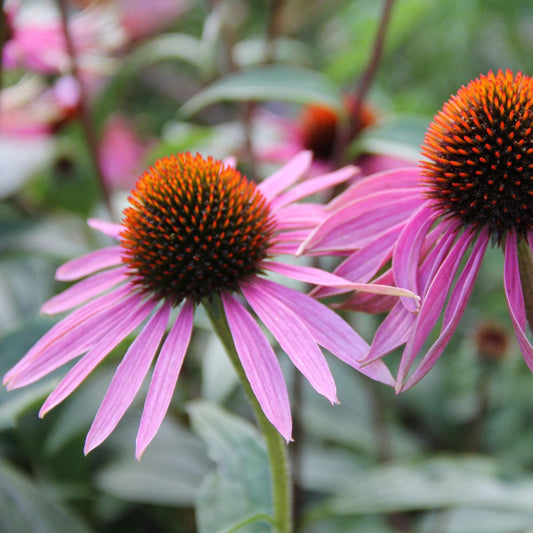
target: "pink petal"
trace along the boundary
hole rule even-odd
[[[228,323],[239,358],[250,385],[266,417],[279,432],[287,442],[291,441],[292,423],[288,392],[279,363],[273,350],[263,333],[255,321],[245,309],[229,294],[222,293],[222,298]]]
[[[41,408],[38,416],[42,417],[49,411],[56,406],[72,393],[87,377],[105,357],[143,321],[154,308],[156,303],[152,301],[147,301],[138,306],[139,299],[130,298],[131,303],[126,312],[121,313],[118,320],[114,321],[112,329],[95,344],[88,353],[79,360],[66,375],[59,384],[49,396]]]
[[[369,282],[391,257],[392,250],[402,229],[403,225],[397,225],[392,228],[364,247],[356,251],[346,259],[334,270],[334,274],[350,281],[354,281],[366,283]],[[321,298],[339,293],[335,288],[325,287],[320,287],[312,291],[312,295],[316,298]]]
[[[280,301],[261,290],[260,285],[250,282],[241,286],[241,290],[254,311],[273,335],[294,364],[318,392],[327,398],[333,403],[337,403],[335,383],[327,364],[325,358],[309,330],[301,320],[285,305]]]
[[[505,245],[504,280],[504,287],[507,303],[515,333],[521,350],[524,356],[526,362],[531,371],[533,371],[533,348],[526,334],[526,312],[518,263],[517,240],[516,234],[509,233],[506,238]]]
[[[17,374],[9,383],[9,388],[17,388],[34,382],[90,349],[112,330],[127,312],[143,298],[139,295],[134,293],[131,297],[127,298],[99,314],[89,318],[68,335],[61,338],[37,357]]]
[[[356,311],[362,311],[368,313],[382,313],[390,310],[398,303],[398,299],[392,296],[359,292],[355,292],[341,304],[335,304],[334,307],[340,309],[346,309]],[[384,273],[373,281],[379,285],[390,285],[394,284],[392,269],[387,269]]]
[[[283,191],[288,188],[294,183],[298,181],[309,168],[312,161],[312,152],[308,151],[301,151],[287,163],[283,167],[259,184],[258,187],[267,200],[271,201]]]
[[[77,283],[49,300],[42,306],[41,312],[48,314],[57,314],[71,309],[90,300],[94,297],[100,294],[128,278],[127,271],[127,267],[120,267],[98,273]]]
[[[94,251],[82,256],[69,261],[60,266],[56,272],[56,279],[63,281],[71,281],[76,280],[103,269],[109,267],[121,264],[121,258],[122,248],[119,246],[113,246]]]
[[[301,251],[312,249],[336,251],[342,250],[353,251],[365,245],[375,239],[377,235],[406,220],[426,201],[415,188],[411,194],[406,194],[408,190],[392,191],[375,194],[353,202],[336,211],[321,223],[302,245]]]
[[[411,331],[411,329],[416,320],[416,314],[412,313],[400,302],[398,302],[383,321],[376,332],[370,349],[364,360],[365,363],[376,361],[408,341]]]
[[[420,381],[431,369],[438,359],[454,333],[465,310],[481,265],[489,240],[489,235],[487,233],[480,235],[478,241],[474,247],[471,255],[460,276],[453,290],[444,315],[443,322],[439,336],[435,342],[428,351],[415,371],[409,378],[402,390],[406,390],[410,388]]]
[[[417,282],[417,278],[418,268],[421,262],[420,257],[422,245],[427,233],[434,222],[436,218],[436,212],[426,203],[412,216],[405,226],[399,238],[394,251],[393,264],[393,270],[395,282],[398,286],[406,288],[417,294],[420,293]],[[417,310],[416,302],[409,298],[404,298],[402,301],[409,311],[414,312]]]
[[[307,295],[267,280],[257,278],[253,281],[255,286],[275,297],[285,305],[301,320],[311,333],[315,341],[340,359],[373,379],[394,386],[394,381],[387,367],[380,360],[374,364],[362,366],[360,360],[369,348],[367,343],[358,335],[348,323],[330,309]]]
[[[104,441],[115,428],[127,409],[131,404],[141,385],[148,371],[159,345],[167,324],[171,307],[170,304],[165,304],[157,310],[127,351],[114,376],[97,413],[87,436],[84,449],[85,455]]]
[[[73,312],[51,328],[27,353],[4,377],[3,383],[10,386],[10,382],[39,356],[67,335],[76,335],[77,328],[81,326],[93,316],[99,316],[105,312],[118,301],[130,293],[132,290],[131,286],[126,285],[89,303]]]
[[[277,211],[276,212],[276,231],[280,231],[288,229],[306,227],[313,228],[324,219],[326,212],[323,205],[310,203],[299,203],[297,204],[292,204]]]
[[[284,275],[290,278],[309,283],[320,285],[342,288],[377,294],[381,294],[412,297],[417,299],[419,298],[408,290],[390,286],[351,282],[343,278],[317,268],[311,267],[292,265],[267,261],[262,261],[261,266],[268,270]]]
[[[182,365],[191,337],[193,325],[194,307],[192,301],[186,300],[178,317],[171,329],[164,343],[158,356],[145,402],[136,442],[136,458],[139,459],[148,445],[157,433],[170,404],[176,385]]]
[[[443,309],[449,291],[466,250],[473,238],[473,233],[465,232],[460,236],[450,252],[444,260],[432,281],[426,295],[423,296],[418,317],[401,359],[397,379],[397,388],[401,389],[407,373],[437,321]]]
[[[88,225],[92,228],[106,235],[114,238],[118,240],[120,239],[120,235],[123,230],[124,229],[122,225],[101,220],[97,219],[88,219]]]
[[[420,170],[416,167],[396,169],[385,171],[360,179],[353,185],[330,202],[328,206],[328,210],[336,210],[349,203],[369,195],[389,190],[420,187]]]
[[[272,206],[276,211],[280,208],[298,201],[303,198],[330,188],[335,185],[342,183],[356,175],[360,171],[357,167],[350,165],[333,172],[314,178],[305,180],[305,181],[293,187],[283,194],[276,197],[272,202]]]

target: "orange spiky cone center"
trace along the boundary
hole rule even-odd
[[[123,260],[130,267],[133,280],[147,292],[172,301],[176,306],[186,296],[197,302],[205,297],[225,291],[236,291],[241,280],[260,272],[260,263],[266,256],[273,230],[273,220],[270,214],[270,207],[259,189],[236,170],[216,160],[186,153],[162,158],[139,179],[129,199],[130,205],[124,212],[122,242],[124,250]]]

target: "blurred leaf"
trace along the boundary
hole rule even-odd
[[[40,487],[36,486],[20,474],[4,463],[0,461],[0,532],[5,533],[55,533],[62,532],[77,533],[90,532],[89,528],[61,506],[52,500],[46,492]]]
[[[4,386],[0,387],[0,429],[12,428],[20,416],[40,402],[49,394],[56,384],[56,379],[47,379],[26,387],[8,392]],[[18,329],[0,338],[0,374],[4,375],[50,327],[52,320],[39,317],[31,320]]]
[[[167,418],[163,423],[156,437],[138,462],[130,452],[124,459],[116,460],[98,472],[95,481],[101,490],[128,501],[177,506],[192,506],[200,485],[208,470],[208,462],[202,442],[188,430],[172,422]],[[130,440],[134,440],[133,434]]]
[[[206,346],[202,363],[202,397],[214,403],[222,403],[232,391],[238,383],[238,377],[226,352],[221,342],[216,334],[211,334]]]
[[[456,457],[433,458],[417,462],[381,466],[363,473],[361,477],[342,489],[337,496],[330,500],[326,507],[334,514],[366,514],[452,507],[483,507],[494,510],[525,511],[533,513],[533,477],[505,479],[504,474],[496,462],[487,457]]]
[[[533,533],[533,513],[523,513],[496,511],[488,509],[451,509],[433,513],[424,521],[419,533],[433,533],[438,530],[441,533]]]
[[[206,442],[209,457],[217,463],[217,471],[207,477],[198,496],[196,508],[198,523],[198,532],[203,533],[212,533],[216,531],[223,531],[241,521],[255,515],[270,515],[272,510],[271,489],[271,481],[267,454],[265,446],[256,430],[247,422],[214,405],[201,401],[190,403],[188,407],[193,429]],[[272,531],[269,525],[259,522],[238,530],[247,533]]]
[[[412,161],[415,163],[420,159],[420,148],[424,139],[425,133],[429,124],[429,119],[422,117],[406,115],[397,115],[383,120],[380,124],[375,127],[369,128],[363,131],[350,148],[351,151],[379,154],[400,158]]]
[[[273,53],[273,62],[277,63],[286,62],[301,65],[310,66],[312,62],[307,49],[303,42],[292,39],[280,38],[274,40],[270,43]],[[235,62],[240,68],[249,67],[253,65],[258,65],[264,62],[268,52],[266,40],[262,38],[254,38],[239,42],[233,47],[232,52],[233,58]]]
[[[0,161],[2,161],[0,168],[0,199],[7,197],[15,192],[38,171],[48,164],[52,160],[54,148],[54,141],[48,138],[31,137],[10,139],[3,136],[0,140]]]
[[[342,99],[339,89],[326,77],[315,71],[301,67],[282,65],[274,65],[248,69],[228,75],[215,82],[201,91],[188,101],[181,109],[182,114],[187,117],[207,106],[214,103],[225,100],[241,102],[246,101],[256,101],[275,100],[302,103],[311,103],[323,104],[343,113]]]

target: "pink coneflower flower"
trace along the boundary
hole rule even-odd
[[[533,370],[533,348],[526,335],[526,307],[523,294],[518,249],[530,255],[533,241],[533,79],[520,73],[500,72],[481,76],[458,91],[435,117],[426,134],[422,151],[426,158],[419,169],[406,169],[374,175],[360,181],[334,202],[335,210],[307,240],[301,249],[342,250],[351,254],[335,272],[348,279],[369,280],[392,258],[392,266],[377,278],[382,283],[394,283],[421,295],[420,309],[407,299],[395,303],[391,298],[357,294],[344,303],[345,307],[377,312],[391,310],[377,332],[366,361],[374,361],[405,343],[397,377],[396,390],[401,391],[410,388],[426,375],[442,353],[455,330],[465,309],[489,242],[502,247],[505,255],[503,278],[509,312],[519,345],[529,367]],[[430,334],[442,315],[442,323],[438,336],[421,359],[417,360]],[[326,289],[319,292],[323,295],[332,291]]]
[[[144,142],[136,132],[132,123],[121,115],[112,115],[105,124],[100,145],[100,163],[103,175],[109,187],[113,189],[129,190],[134,184],[140,172],[142,172],[143,162],[150,146],[150,142]]]
[[[309,150],[313,152],[314,158],[312,172],[318,174],[331,171],[340,120],[337,111],[327,106],[316,104],[310,104],[303,107],[297,117],[283,117],[264,111],[259,113],[257,117],[257,125],[258,129],[272,130],[272,141],[257,139],[257,154],[258,160],[282,162],[286,161],[302,150]],[[355,162],[361,169],[364,174],[383,170],[412,165],[414,163],[395,157],[373,154],[362,154]],[[357,128],[352,132],[352,140],[356,138],[360,133],[376,125],[378,121],[377,113],[368,104],[364,104],[361,110]],[[348,114],[353,113],[354,105],[353,99],[345,98],[345,107]]]
[[[47,302],[42,311],[56,314],[82,305],[52,328],[3,379],[10,389],[30,384],[84,353],[45,402],[39,414],[43,415],[73,392],[113,348],[147,319],[119,365],[87,436],[85,448],[86,454],[108,437],[131,404],[157,354],[156,361],[139,428],[136,452],[138,458],[156,433],[170,402],[192,331],[194,309],[198,305],[220,295],[239,358],[253,390],[265,414],[285,439],[291,439],[291,418],[288,394],[277,358],[252,314],[244,307],[245,300],[313,387],[332,402],[336,402],[335,384],[319,344],[356,369],[369,345],[331,310],[306,295],[266,279],[268,271],[306,282],[405,295],[409,291],[351,283],[317,268],[284,264],[272,260],[273,254],[294,253],[301,239],[324,215],[322,206],[310,203],[295,203],[300,199],[350,178],[355,171],[351,166],[298,184],[312,161],[309,152],[303,152],[258,186],[248,181],[238,171],[220,161],[184,154],[161,159],[138,180],[120,225],[93,221],[92,226],[117,239],[118,244],[70,261],[57,270],[58,279],[67,281],[89,276]],[[393,385],[392,377],[381,360],[360,370],[374,379]],[[170,332],[162,344],[165,328],[171,323]],[[179,317],[173,318],[173,309],[179,307]]]

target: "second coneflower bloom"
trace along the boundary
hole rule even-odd
[[[291,440],[291,417],[288,393],[276,355],[246,302],[313,387],[332,402],[336,401],[335,384],[319,345],[354,367],[368,350],[366,342],[333,312],[310,297],[266,278],[267,271],[310,283],[397,294],[408,294],[389,287],[352,284],[337,276],[315,268],[278,263],[271,259],[276,254],[293,254],[302,240],[324,216],[323,206],[296,201],[351,178],[355,171],[351,166],[298,184],[312,162],[309,152],[302,152],[276,173],[256,186],[228,164],[198,155],[182,154],[161,159],[138,180],[120,225],[93,221],[92,226],[117,239],[119,243],[66,263],[58,269],[57,278],[66,281],[83,279],[46,303],[42,311],[53,314],[77,308],[51,329],[3,379],[9,388],[26,386],[81,355],[43,405],[41,415],[47,412],[73,392],[114,347],[140,326],[140,332],[128,349],[111,382],[86,439],[86,453],[108,437],[132,403],[155,358],[155,364],[139,428],[136,453],[139,457],[156,433],[169,406],[191,335],[195,306],[220,297],[239,358],[254,393],[268,419],[286,440]],[[390,384],[394,381],[383,363],[379,361],[360,370],[371,377]],[[174,319],[174,308],[180,312]]]
[[[528,366],[533,370],[533,348],[526,334],[526,324],[533,321],[532,298],[523,296],[531,293],[532,275],[531,249],[533,242],[533,79],[529,76],[500,71],[481,76],[462,88],[444,104],[427,131],[422,151],[425,157],[420,168],[404,169],[378,174],[361,180],[332,203],[333,212],[308,238],[301,249],[341,250],[349,256],[335,272],[348,279],[371,280],[382,269],[377,280],[410,289],[421,297],[419,309],[407,298],[399,302],[387,297],[356,294],[344,303],[344,307],[375,312],[390,311],[378,330],[365,361],[375,361],[399,346],[405,345],[397,378],[396,389],[400,391],[411,387],[426,375],[440,356],[454,332],[465,309],[489,242],[503,248],[505,256],[503,278],[508,307],[517,339]],[[442,321],[438,337],[420,359],[425,343],[440,317]],[[323,295],[331,293],[333,288],[318,291]]]

